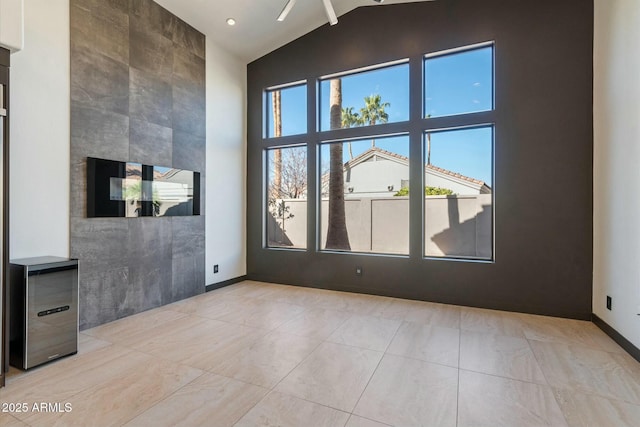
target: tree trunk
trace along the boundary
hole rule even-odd
[[[274,123],[274,137],[280,137],[282,134],[281,100],[281,93],[279,90],[272,92],[272,103]],[[282,191],[282,154],[281,149],[274,149],[274,197],[280,198]]]
[[[374,148],[375,146],[375,139],[372,139],[371,142],[371,148]],[[377,121],[373,120],[370,122],[370,126],[371,124],[372,126],[376,124],[376,122]]]
[[[325,249],[351,250],[350,246],[345,217],[343,149],[343,143],[333,143],[330,147],[330,170],[329,193],[328,226],[327,239]],[[341,79],[334,79],[330,81],[330,129],[337,129],[341,128],[342,103],[341,84]]]

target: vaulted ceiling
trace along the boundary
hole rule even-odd
[[[280,23],[276,19],[288,0],[155,0],[161,5],[193,26],[218,45],[246,62],[250,62],[290,42],[328,22],[323,5],[321,0],[298,0],[285,21]],[[430,0],[385,0],[382,5],[370,0],[331,0],[338,17],[360,6],[383,7],[393,4]],[[235,18],[236,26],[229,26],[226,22],[227,18]]]

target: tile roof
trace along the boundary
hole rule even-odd
[[[380,154],[403,161],[408,165],[408,157],[375,147],[372,147],[354,158],[345,163],[345,166],[352,166],[375,153]],[[442,168],[432,165],[425,165],[425,170],[429,169],[449,176],[479,185],[486,185],[484,181],[473,178]]]

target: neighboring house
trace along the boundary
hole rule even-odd
[[[400,189],[409,185],[409,158],[404,156],[375,147],[373,147],[344,164],[345,192],[347,198],[378,197],[392,197]],[[425,186],[447,188],[455,194],[464,195],[491,194],[492,190],[485,182],[472,178],[432,165],[425,165]],[[328,179],[323,179],[326,183],[323,187],[323,196],[328,195]]]

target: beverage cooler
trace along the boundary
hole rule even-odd
[[[10,261],[10,364],[24,370],[73,354],[77,353],[78,327],[78,260],[55,257],[37,257]]]

